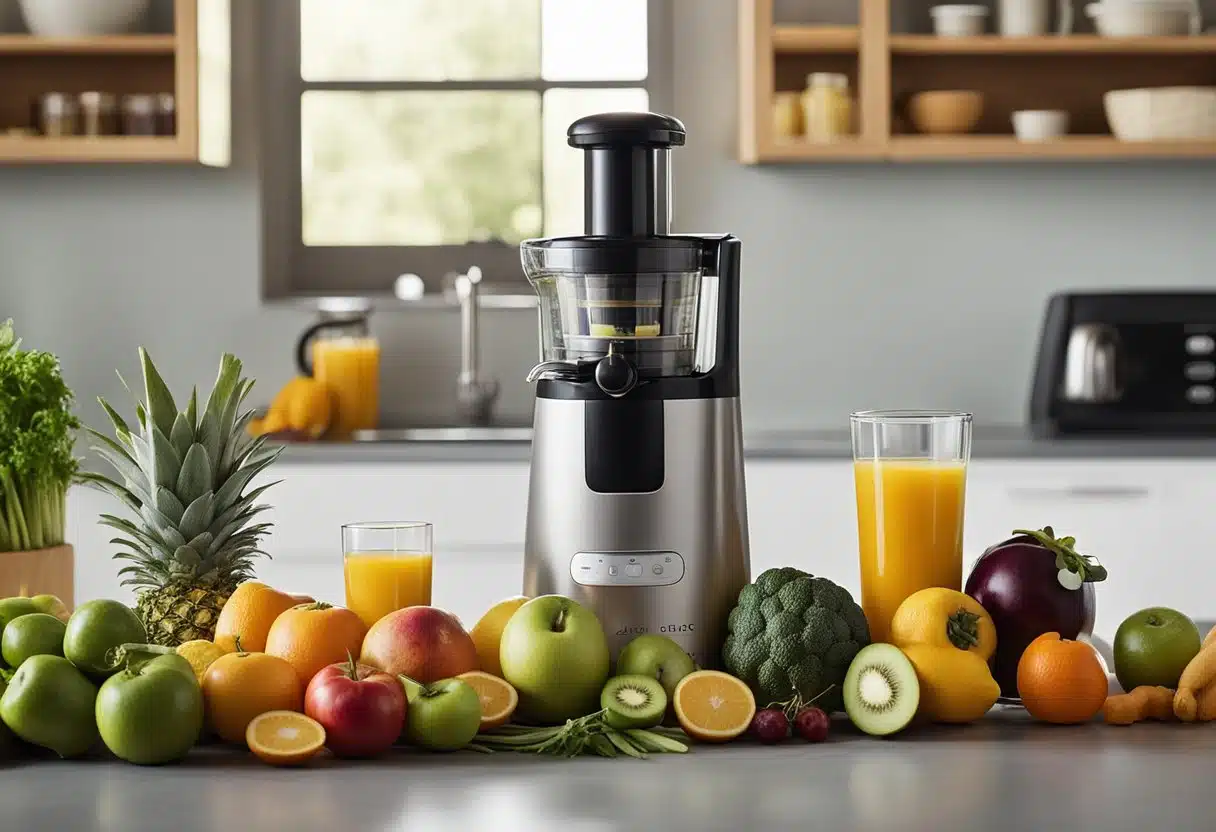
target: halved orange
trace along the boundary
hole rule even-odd
[[[518,695],[514,687],[504,680],[485,671],[469,671],[456,676],[474,688],[479,697],[482,713],[480,730],[484,731],[501,726],[509,721],[518,704]]]
[[[674,709],[679,722],[687,734],[696,739],[709,742],[721,742],[733,739],[747,730],[755,713],[756,706],[753,694],[744,682],[726,673],[712,670],[700,670],[685,676],[676,687],[673,696]]]
[[[301,713],[280,710],[266,712],[254,718],[247,727],[246,738],[249,749],[262,760],[272,765],[285,766],[301,764],[314,756],[324,747],[326,736],[324,728],[320,723]]]

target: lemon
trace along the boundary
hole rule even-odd
[[[508,621],[519,608],[530,599],[521,595],[502,600],[490,608],[477,623],[470,632],[479,660],[481,670],[501,678],[503,674],[499,658],[499,652],[502,635]]]
[[[206,671],[215,660],[226,654],[225,650],[214,643],[206,640],[192,640],[179,645],[176,649],[176,653],[187,660],[193,670],[195,677],[200,683]]]

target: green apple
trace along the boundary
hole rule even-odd
[[[1118,627],[1113,644],[1116,677],[1126,692],[1143,685],[1176,688],[1183,670],[1199,651],[1201,646],[1200,634],[1194,622],[1180,611],[1162,607],[1142,609],[1129,617]]]
[[[148,765],[162,764],[183,758],[197,742],[202,730],[204,714],[203,695],[189,662],[174,653],[163,654],[148,648],[146,656],[137,652],[129,657],[124,668],[106,680],[99,690],[95,705],[96,722],[102,741],[118,757],[132,763]]]
[[[36,606],[30,598],[18,596],[0,599],[0,634],[9,622],[22,615],[37,613],[42,611]]]
[[[597,711],[602,688],[609,675],[610,656],[605,634],[595,614],[571,599],[556,594],[536,598],[521,606],[509,620],[503,632],[500,647],[500,658],[504,677],[519,693],[519,711],[522,718],[535,722],[556,724]]]
[[[0,718],[16,734],[26,742],[53,750],[64,758],[79,756],[88,751],[98,739],[94,710],[97,688],[64,657],[50,655],[33,655],[17,669],[0,700]]]
[[[480,728],[481,708],[479,696],[472,686],[460,679],[446,679],[427,684],[420,684],[405,677],[401,677],[407,698],[406,737],[410,743],[435,751],[449,751],[461,749],[474,739]]]
[[[618,657],[616,671],[617,675],[641,675],[653,677],[662,685],[670,702],[674,701],[674,692],[677,685],[682,679],[696,669],[695,663],[689,654],[673,640],[665,636],[649,634],[638,636],[627,644]]]

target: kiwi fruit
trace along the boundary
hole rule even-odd
[[[660,724],[667,709],[668,698],[662,685],[653,677],[641,675],[621,675],[609,679],[601,693],[601,707],[606,710],[605,719],[614,728],[648,728]]]
[[[915,669],[909,659],[896,646],[878,643],[870,645],[859,651],[848,668],[843,686],[842,697],[847,715],[855,726],[866,733],[875,736],[886,736],[900,731],[912,721],[919,707],[920,689]]]

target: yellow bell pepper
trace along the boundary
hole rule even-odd
[[[945,647],[972,652],[985,662],[990,659],[996,649],[997,639],[995,627],[991,618],[978,602],[961,592],[943,588],[928,588],[914,593],[901,603],[891,621],[891,642],[901,648],[915,644],[925,644],[937,647]]]

